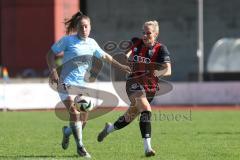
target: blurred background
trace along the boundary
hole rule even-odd
[[[240,77],[240,10],[239,12],[240,0],[234,0],[222,1],[216,0],[183,0],[179,1],[173,0],[100,0],[43,0],[39,1],[29,0],[0,0],[0,53],[1,79],[2,84],[7,81],[11,83],[42,82],[47,82],[48,74],[48,70],[45,57],[52,44],[63,36],[65,32],[64,24],[63,23],[65,18],[69,18],[75,13],[80,10],[91,18],[92,28],[91,35],[102,47],[109,41],[115,41],[117,44],[123,40],[128,40],[136,36],[140,36],[142,25],[145,21],[152,20],[157,20],[160,25],[160,30],[159,41],[167,46],[171,54],[172,62],[172,76],[166,79],[173,83],[174,88],[171,94],[160,102],[167,104],[190,104],[194,103],[199,104],[197,100],[188,103],[189,99],[198,99],[201,105],[202,100],[198,98],[207,94],[211,94],[211,98],[216,97],[216,93],[222,94],[223,98],[230,97],[223,102],[219,101],[220,97],[214,101],[214,103],[235,104],[239,103],[238,89]],[[106,82],[110,81],[109,65],[104,64],[102,71],[97,80]],[[186,92],[188,96],[184,102],[176,101],[176,95]],[[56,60],[61,65],[61,57],[57,57]],[[118,51],[109,53],[113,55]],[[194,96],[190,93],[196,94],[196,90],[198,94]],[[205,104],[212,104],[212,102],[206,102]]]
[[[135,36],[140,36],[142,24],[148,20],[157,20],[160,24],[160,34],[159,41],[166,45],[172,55],[173,74],[170,79],[173,81],[191,81],[198,80],[199,60],[197,56],[198,43],[198,16],[198,10],[199,0],[185,0],[181,1],[169,0],[130,0],[132,1],[124,0],[119,1],[115,0],[47,0],[38,1],[26,0],[0,0],[0,22],[1,20],[0,33],[1,37],[0,42],[0,66],[7,67],[10,77],[47,77],[48,73],[45,58],[46,53],[54,42],[64,35],[64,27],[63,22],[65,18],[69,18],[73,14],[79,9],[92,18],[92,28],[91,37],[95,38],[101,46],[108,41],[114,41],[118,43],[122,40],[128,40]],[[222,79],[227,80],[232,79],[236,80],[240,78],[239,75],[240,70],[239,63],[240,43],[238,39],[240,36],[240,10],[239,12],[240,1],[236,0],[223,1],[215,0],[209,1],[205,0],[203,6],[203,20],[204,68],[204,80],[217,80]],[[108,77],[102,77],[103,80],[108,80]]]

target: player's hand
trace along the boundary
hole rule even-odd
[[[89,77],[88,81],[89,79],[89,82],[95,82],[96,78],[97,77],[91,77],[93,76]]]
[[[85,81],[91,83],[96,81],[96,77],[90,76],[88,78],[84,79]]]
[[[154,70],[153,74],[155,77],[159,77],[163,76],[166,72],[168,70],[165,69],[163,70]]]
[[[92,75],[91,73],[87,72],[86,72],[84,76],[84,81],[88,82],[92,83],[90,82],[95,82],[95,81],[97,77]]]
[[[59,77],[56,69],[53,69],[50,74],[50,80],[51,84],[56,83],[57,85],[59,81]]]
[[[123,71],[129,74],[131,73],[131,68],[130,67],[126,65],[122,65],[122,67],[121,67]]]

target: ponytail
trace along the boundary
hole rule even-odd
[[[81,21],[83,19],[88,19],[90,22],[90,18],[82,13],[83,12],[79,11],[77,13],[73,15],[71,19],[69,19],[65,20],[64,25],[65,23],[66,30],[66,34],[68,35],[72,33],[77,31],[77,26],[80,20]]]

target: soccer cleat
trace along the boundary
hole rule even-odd
[[[155,152],[152,148],[151,150],[147,151],[145,151],[145,156],[148,157],[155,156],[156,153]]]
[[[69,136],[65,135],[65,129],[69,127],[65,126],[62,128],[63,137],[62,140],[62,147],[65,151],[68,147],[69,145]]]
[[[89,158],[91,158],[91,156],[86,150],[84,147],[78,147],[77,150],[78,155],[82,157]]]
[[[109,133],[107,131],[108,127],[112,124],[110,123],[106,123],[104,128],[98,135],[98,139],[97,137],[98,142],[102,142],[104,139]]]

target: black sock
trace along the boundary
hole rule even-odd
[[[151,136],[151,111],[144,111],[142,112],[141,113],[140,120],[139,124],[141,132],[142,138],[150,138]]]
[[[128,125],[130,122],[127,122],[124,116],[120,116],[116,122],[114,124],[114,128],[117,130],[121,129]]]

